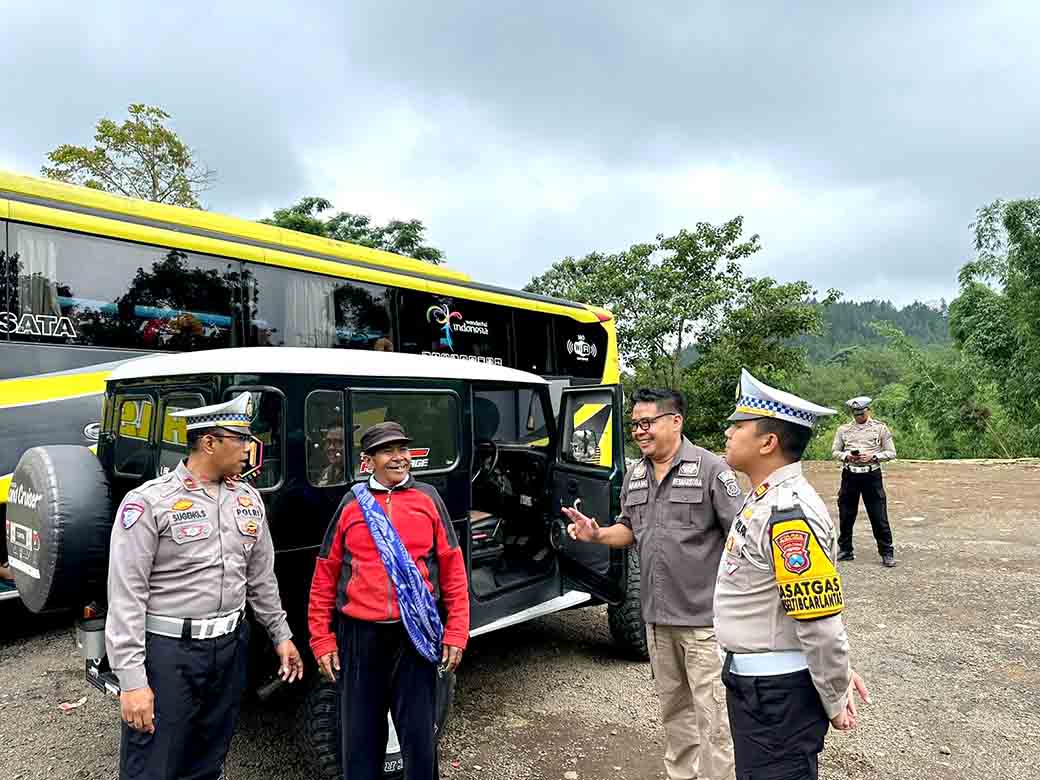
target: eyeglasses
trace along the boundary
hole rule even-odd
[[[631,421],[629,426],[630,431],[634,433],[638,429],[644,431],[648,431],[654,422],[662,417],[673,416],[677,413],[674,412],[666,412],[650,418],[643,418]]]
[[[210,434],[213,438],[222,439],[230,439],[243,446],[251,441],[251,437],[238,434],[224,434],[220,435],[216,434]]]

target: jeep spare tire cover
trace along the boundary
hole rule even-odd
[[[58,610],[80,605],[104,592],[112,514],[108,481],[97,457],[87,448],[72,444],[31,448],[22,455],[12,476],[7,503],[7,537],[9,558],[19,594],[26,607],[37,613]]]

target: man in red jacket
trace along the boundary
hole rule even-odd
[[[401,745],[406,780],[432,780],[438,776],[434,728],[437,667],[416,651],[402,622],[396,591],[354,492],[348,491],[328,528],[315,567],[309,602],[310,646],[324,677],[338,681],[341,712],[341,743],[344,773],[351,780],[381,780],[388,732],[386,713],[391,712]],[[463,556],[445,505],[434,487],[414,480],[410,475],[409,438],[400,424],[389,421],[372,426],[362,436],[363,459],[373,471],[368,486],[445,615],[441,666],[451,672],[459,665],[469,634],[469,593]]]

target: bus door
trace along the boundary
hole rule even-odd
[[[566,586],[574,587],[612,604],[620,603],[625,598],[626,551],[612,549],[606,546],[571,540],[565,531],[567,522],[560,512],[562,506],[575,507],[604,526],[612,525],[620,510],[620,491],[624,473],[624,446],[621,409],[622,399],[620,386],[601,385],[562,390],[558,428],[559,436],[552,480],[553,490],[552,512],[556,526],[553,536],[559,555]]]

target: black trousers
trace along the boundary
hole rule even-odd
[[[439,777],[435,730],[435,707],[437,666],[424,658],[415,650],[401,622],[385,624],[342,617],[337,622],[337,639],[341,664],[339,679],[341,725],[341,753],[345,780],[382,780],[388,732],[387,713],[391,714],[401,747],[405,780],[435,780]]]
[[[238,716],[241,698],[247,683],[248,621],[243,620],[233,633],[213,639],[177,639],[147,633],[145,663],[149,684],[155,696],[155,732],[151,735],[131,729],[124,723],[122,729],[120,764],[120,780],[216,780],[223,777],[223,767]]]
[[[853,551],[853,530],[857,515],[860,496],[862,496],[880,555],[893,554],[893,539],[887,511],[887,501],[881,469],[863,473],[855,473],[843,468],[838,498],[839,519],[840,523],[839,546],[840,551],[849,552]]]
[[[823,749],[829,722],[808,670],[782,675],[753,677],[734,675],[731,671],[732,654],[728,654],[721,675],[727,690],[727,705],[734,748],[736,780],[818,780],[818,755]]]

